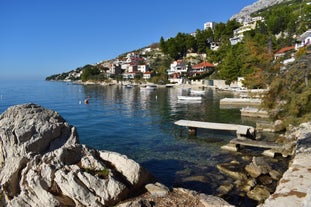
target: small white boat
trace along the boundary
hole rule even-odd
[[[157,85],[144,85],[146,86],[142,86],[141,89],[149,90],[153,90],[157,89]]]
[[[198,95],[204,95],[205,93],[205,91],[201,90],[192,90],[191,88],[190,92],[191,94]]]
[[[178,100],[191,101],[201,101],[202,99],[202,97],[200,96],[178,96],[178,98],[177,96]]]
[[[128,88],[133,88],[133,84],[126,84],[125,87]]]

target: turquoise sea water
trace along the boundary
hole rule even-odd
[[[184,187],[206,193],[213,194],[222,182],[229,180],[216,169],[217,164],[230,161],[234,159],[240,159],[240,155],[221,150],[220,146],[229,142],[235,135],[230,133],[219,132],[203,130],[199,130],[197,137],[189,136],[185,128],[175,126],[173,122],[182,119],[229,123],[238,123],[254,125],[254,120],[242,120],[238,109],[219,109],[219,98],[233,96],[229,94],[220,93],[207,88],[202,103],[178,102],[177,96],[185,92],[180,89],[174,88],[159,88],[153,91],[142,90],[138,87],[130,88],[119,86],[82,85],[62,82],[32,81],[23,81],[19,82],[0,82],[0,113],[4,112],[9,106],[25,103],[35,103],[58,112],[72,125],[77,128],[81,143],[97,149],[115,151],[128,156],[141,164],[156,176],[159,181],[171,187]],[[82,101],[89,96],[89,104],[85,105]]]

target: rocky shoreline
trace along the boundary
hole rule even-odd
[[[114,206],[125,207],[160,206],[233,206],[220,197],[212,196],[181,188],[170,189],[156,181],[152,175],[137,163],[123,155],[113,152],[91,149],[79,143],[79,138],[75,128],[67,123],[58,113],[34,104],[26,104],[9,107],[0,117],[0,182],[1,186],[0,193],[1,206]],[[282,172],[275,170],[261,157],[253,157],[248,165],[244,166],[245,174],[238,171],[230,175],[237,178],[236,182],[225,184],[217,189],[219,196],[223,196],[234,187],[238,186],[242,188],[247,196],[259,202],[261,207],[276,206],[311,206],[311,165],[309,161],[311,157],[311,121],[292,129],[286,134],[285,142],[295,143],[294,155],[288,168],[282,176]],[[231,167],[239,163],[232,161],[231,165],[221,164],[216,167],[223,173],[234,172]],[[264,182],[269,183],[273,182],[277,184],[275,192],[263,186]]]

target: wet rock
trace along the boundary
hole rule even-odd
[[[251,176],[251,177],[256,178],[261,175],[261,171],[260,168],[253,163],[251,163],[245,167],[246,172]]]
[[[279,172],[275,170],[271,170],[269,173],[269,175],[270,175],[272,179],[277,180],[279,180],[282,176],[283,175]]]
[[[250,179],[245,182],[243,182],[237,183],[237,188],[244,192],[249,192],[257,183],[255,179]]]
[[[272,170],[270,165],[267,163],[263,157],[253,157],[252,162],[253,163],[251,163],[245,167],[245,169],[249,174],[251,177],[256,178],[262,174],[267,174]]]
[[[266,161],[264,157],[253,157],[252,162],[255,165],[260,168],[261,172],[261,174],[266,174],[270,172],[272,170],[271,167]]]
[[[267,175],[260,175],[262,176],[258,177],[258,179],[261,184],[266,186],[267,185],[273,184],[272,183],[273,181],[271,177]]]
[[[267,199],[270,195],[270,194],[269,190],[266,187],[259,185],[257,186],[252,190],[247,193],[247,195],[248,197],[261,203],[262,202]]]
[[[152,184],[147,184],[145,187],[152,196],[161,197],[162,197],[166,196],[169,192],[169,188],[162,184],[157,182],[158,183]]]
[[[225,164],[219,164],[216,166],[217,168],[220,172],[225,174],[236,180],[246,180],[247,178],[246,174],[244,173],[239,165],[235,164],[227,163],[223,163]]]
[[[219,195],[224,195],[231,191],[233,188],[234,187],[233,184],[224,184],[222,185],[217,188],[217,191]]]
[[[281,120],[277,120],[275,121],[273,127],[274,125],[274,131],[276,132],[280,132],[286,130],[286,127],[283,121]]]

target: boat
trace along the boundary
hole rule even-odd
[[[149,90],[153,90],[157,89],[157,85],[144,85],[146,86],[142,86],[141,89]]]
[[[205,93],[205,91],[201,90],[192,90],[191,88],[190,92],[191,94],[198,95],[204,95]]]
[[[133,88],[133,84],[126,84],[125,87],[128,88]]]
[[[178,96],[178,98],[177,96],[178,100],[189,101],[201,101],[202,99],[202,97],[200,96]]]

